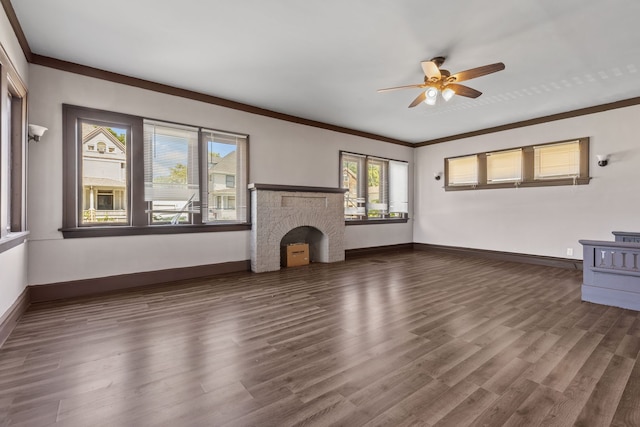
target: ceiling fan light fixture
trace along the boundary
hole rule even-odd
[[[433,87],[429,87],[425,92],[425,100],[424,102],[428,105],[435,105],[436,103],[437,97],[439,90]]]
[[[442,92],[442,97],[443,97],[445,101],[448,101],[455,95],[455,91],[453,89],[446,87]]]

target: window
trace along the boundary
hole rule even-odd
[[[236,230],[247,229],[247,167],[248,139],[247,135],[224,133],[199,127],[156,121],[134,116],[64,105],[63,109],[64,121],[64,225],[62,229],[64,237],[78,237]],[[230,175],[238,188],[226,188]]]
[[[130,209],[128,205],[128,177],[121,166],[126,159],[127,141],[130,137],[126,128],[119,128],[119,123],[108,123],[92,120],[80,119],[79,124],[79,130],[81,150],[81,181],[82,189],[79,202],[82,212],[80,219],[80,225],[86,225],[129,224],[128,213]],[[108,159],[102,156],[107,146],[103,138],[111,139],[120,147],[118,159]],[[122,136],[117,140],[113,135],[117,132]],[[91,147],[97,146],[97,154]]]
[[[506,150],[445,159],[445,190],[449,191],[454,190],[525,187],[539,186],[576,185],[588,184],[590,179],[588,167],[589,149],[589,137],[580,139],[528,146]]]
[[[487,183],[491,184],[507,182],[518,182],[522,181],[522,151],[520,148],[515,150],[511,150],[488,153],[486,154],[487,168]]]
[[[576,141],[562,143],[534,146],[534,179],[553,179],[579,176],[580,172],[580,144]]]
[[[213,209],[209,209],[206,221],[246,221],[248,210],[247,188],[248,184],[247,179],[248,174],[246,169],[248,142],[246,136],[211,130],[202,130],[202,143],[207,161],[207,171],[208,181],[212,183],[208,187],[206,193],[207,205],[216,205]]]
[[[476,185],[478,182],[478,160],[476,155],[469,156],[447,159],[449,185]]]
[[[350,219],[361,219],[366,216],[365,199],[366,192],[365,187],[364,172],[366,156],[352,154],[346,153],[342,153],[342,157],[341,161],[342,167],[342,188],[348,189],[345,193],[345,218]]]
[[[24,242],[26,238],[26,212],[25,208],[26,198],[26,145],[27,141],[26,130],[26,89],[17,73],[2,49],[0,49],[0,130],[0,194],[0,252],[8,249]]]
[[[346,189],[344,203],[345,219],[350,220],[381,219],[406,219],[408,214],[408,163],[404,162],[352,153],[340,152],[341,172],[341,188]]]
[[[144,199],[147,204],[148,222],[152,224],[184,224],[200,222],[199,158],[198,154],[199,138],[199,128],[182,126],[144,120]]]

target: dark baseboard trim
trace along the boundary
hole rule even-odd
[[[28,288],[25,289],[4,315],[0,316],[0,349],[17,324],[22,315],[25,313],[30,304],[30,296]]]
[[[583,263],[582,260],[543,256],[527,254],[506,252],[488,250],[429,244],[413,243],[413,249],[423,251],[435,251],[454,255],[478,257],[502,261],[516,262],[577,270],[582,270]]]
[[[345,250],[345,257],[346,259],[364,256],[377,255],[377,254],[390,253],[404,251],[409,251],[413,250],[413,243],[406,243],[402,244],[390,245],[362,248],[358,248]]]
[[[147,286],[156,285],[182,280],[194,279],[223,274],[246,271],[250,270],[250,260],[239,261],[206,265],[169,269],[112,276],[40,285],[32,285],[28,287],[31,303],[44,302],[84,296],[92,296],[117,291],[128,290]]]

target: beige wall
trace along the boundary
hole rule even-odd
[[[33,121],[50,129],[40,143],[32,146],[29,155],[29,224],[31,232],[29,243],[29,284],[42,284],[112,275],[244,260],[249,259],[249,231],[175,235],[64,239],[59,231],[62,220],[62,104],[66,103],[229,131],[250,134],[250,182],[310,186],[335,187],[339,185],[339,151],[344,150],[413,162],[413,148],[401,146],[287,122],[60,71],[36,65],[30,65],[30,98],[29,113]],[[412,225],[402,224],[347,227],[345,238],[346,249],[412,242]]]
[[[569,258],[582,259],[582,249],[578,239],[614,240],[611,231],[640,231],[640,142],[640,105],[460,140],[416,149],[414,178],[416,187],[414,233],[414,242]],[[590,136],[590,174],[592,178],[590,185],[444,192],[443,180],[435,181],[432,173],[444,170],[444,158],[454,156],[569,139]],[[595,154],[611,154],[609,166],[598,167]],[[567,255],[567,248],[573,248],[573,256]]]

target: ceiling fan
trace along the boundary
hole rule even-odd
[[[377,92],[383,92],[400,89],[413,88],[426,88],[426,90],[420,93],[409,106],[409,108],[414,107],[423,102],[429,105],[435,105],[439,93],[445,101],[450,100],[454,94],[471,98],[476,98],[483,93],[467,86],[462,85],[457,83],[500,71],[505,69],[504,63],[500,62],[479,67],[460,72],[452,75],[448,70],[440,69],[446,59],[443,57],[436,57],[428,61],[421,62],[421,66],[425,75],[424,79],[424,83],[381,89]]]

